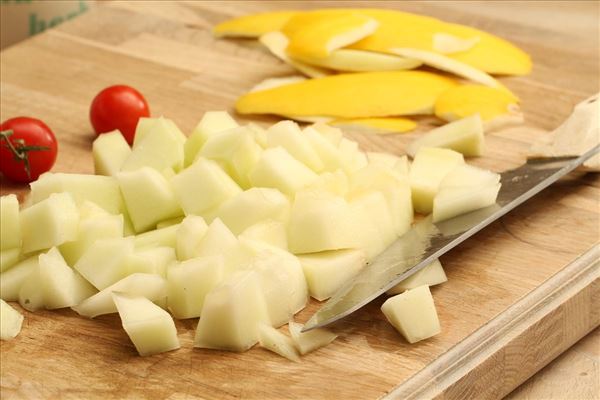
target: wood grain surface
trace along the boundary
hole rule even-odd
[[[450,282],[432,289],[444,332],[429,340],[408,346],[378,312],[382,298],[333,327],[341,337],[331,345],[307,356],[297,365],[258,348],[240,354],[191,348],[196,319],[177,323],[182,350],[146,358],[138,357],[115,315],[88,320],[70,311],[27,313],[21,336],[0,346],[1,398],[140,398],[367,399],[383,397],[498,398],[504,396],[599,324],[600,270],[591,262],[598,258],[600,234],[600,178],[596,175],[572,174],[442,258]],[[230,16],[270,9],[360,5],[346,2],[109,2],[111,3],[1,53],[0,119],[18,115],[40,116],[57,134],[61,148],[54,171],[93,172],[90,150],[93,136],[87,115],[91,99],[103,87],[117,83],[131,84],[146,95],[154,114],[171,117],[188,133],[205,110],[231,109],[236,97],[264,78],[293,72],[251,41],[213,40],[209,28]],[[417,12],[482,28],[513,41],[532,55],[535,65],[532,75],[501,80],[521,97],[527,123],[489,135],[485,155],[472,163],[499,171],[522,164],[529,143],[561,123],[574,104],[599,90],[598,29],[597,3],[483,2],[369,2],[369,6],[381,6]],[[415,135],[383,136],[351,134],[366,149],[381,149],[399,154]],[[1,192],[26,194],[27,189],[1,180]],[[314,301],[297,318],[304,322],[319,305]],[[275,119],[264,117],[259,122],[272,123]]]

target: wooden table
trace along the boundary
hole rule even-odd
[[[291,364],[258,348],[242,354],[190,349],[196,321],[178,322],[182,350],[149,358],[138,358],[114,315],[86,321],[69,310],[28,314],[20,338],[0,345],[2,397],[139,398],[376,398],[389,393],[391,397],[498,398],[504,396],[599,324],[600,271],[592,262],[600,256],[600,180],[597,175],[574,175],[494,224],[443,258],[450,281],[433,290],[444,333],[432,339],[409,347],[378,313],[382,298],[334,327],[341,337],[333,345],[305,357],[301,364]],[[205,110],[231,108],[235,98],[265,77],[286,75],[292,71],[258,47],[244,41],[214,41],[208,29],[229,16],[268,9],[318,7],[322,3],[258,2],[196,2],[162,3],[153,1],[130,3],[112,2],[60,27],[1,52],[1,120],[21,114],[42,117],[57,133],[61,148],[55,171],[92,172],[90,150],[93,137],[86,114],[91,99],[101,88],[116,83],[128,83],[145,93],[154,114],[171,117],[188,133]],[[533,55],[535,70],[530,76],[502,80],[522,98],[527,125],[488,134],[486,155],[472,163],[501,171],[522,163],[529,143],[560,123],[577,102],[599,90],[597,3],[554,3],[436,2],[368,3],[372,6],[394,7],[476,26],[510,39]],[[363,147],[400,153],[415,134],[392,137],[352,135]],[[25,194],[27,190],[2,180],[1,191]],[[314,302],[297,317],[302,322],[319,306]]]

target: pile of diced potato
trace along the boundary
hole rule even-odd
[[[100,135],[93,146],[96,175],[47,173],[31,184],[31,193],[21,209],[15,195],[1,197],[1,255],[0,294],[4,301],[17,301],[27,310],[71,308],[86,318],[118,312],[125,329],[141,356],[179,348],[174,319],[199,318],[194,346],[243,352],[257,343],[292,360],[334,340],[336,335],[323,329],[301,333],[302,325],[289,321],[306,305],[309,295],[320,301],[328,298],[390,244],[412,227],[414,209],[438,221],[494,203],[500,186],[498,175],[467,165],[458,149],[470,155],[481,154],[484,142],[478,116],[442,127],[447,133],[432,132],[411,147],[415,159],[410,166],[407,156],[363,152],[337,129],[319,123],[302,129],[296,123],[284,120],[266,129],[253,124],[240,127],[226,112],[207,112],[187,139],[172,121],[163,117],[140,119],[132,149],[118,132]],[[428,286],[447,280],[441,265],[436,262],[389,291],[395,295],[381,307],[390,321],[411,343],[439,333],[439,324]],[[2,339],[15,337],[23,320],[17,311],[2,301]],[[289,323],[290,337],[275,329]]]

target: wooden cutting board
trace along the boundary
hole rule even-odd
[[[600,265],[600,176],[572,174],[442,258],[450,281],[432,289],[444,332],[429,340],[408,346],[380,314],[381,298],[333,327],[340,336],[332,345],[304,357],[301,363],[292,363],[257,347],[243,354],[195,349],[191,347],[196,320],[177,322],[183,349],[147,358],[138,357],[115,315],[87,320],[70,311],[27,313],[19,338],[0,344],[1,398],[38,398],[301,399],[375,399],[389,394],[391,398],[501,398],[600,323]],[[205,110],[231,110],[236,97],[266,77],[290,75],[291,71],[251,41],[213,40],[209,28],[230,16],[271,9],[319,7],[321,3],[217,2],[163,3],[152,1],[130,3],[110,2],[77,19],[1,52],[1,120],[18,115],[36,116],[46,121],[59,137],[60,151],[55,171],[92,173],[91,148],[93,136],[87,115],[91,99],[103,87],[121,82],[135,87],[146,95],[154,114],[172,117],[184,131],[190,131]],[[372,6],[391,7],[473,25],[512,40],[532,55],[535,65],[532,75],[501,80],[521,97],[527,124],[487,135],[486,155],[472,163],[499,171],[522,164],[528,144],[559,124],[576,103],[599,90],[597,3],[547,3],[434,2],[368,3]],[[392,136],[351,134],[366,149],[378,149],[400,154],[415,134]],[[27,190],[2,180],[0,192],[25,194]],[[319,306],[314,300],[296,319],[304,322]],[[335,2],[327,6],[360,5]]]

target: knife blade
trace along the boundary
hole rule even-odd
[[[436,259],[558,180],[581,165],[587,160],[600,152],[600,144],[580,156],[532,159],[518,168],[501,173],[501,187],[496,204],[434,224],[430,217],[423,219],[381,253],[354,278],[342,286],[310,319],[303,327],[303,332],[328,325],[353,313],[402,281],[424,268]]]

